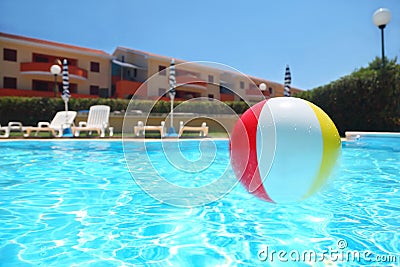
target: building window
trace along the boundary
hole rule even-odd
[[[227,87],[222,85],[220,85],[220,94],[228,94],[232,95],[235,93]]]
[[[269,94],[272,95],[273,91],[273,90],[270,86],[269,88]]]
[[[99,97],[102,98],[108,98],[109,96],[109,92],[108,88],[99,88]]]
[[[76,83],[70,83],[69,85],[69,89],[70,93],[74,93],[77,94],[78,88]],[[62,88],[62,83],[61,86]]]
[[[245,83],[242,81],[240,81],[240,89],[244,89],[245,87]]]
[[[33,56],[33,62],[39,62],[46,63],[50,62],[50,58],[52,57],[46,55],[38,54],[34,53]]]
[[[10,61],[15,61],[13,62],[17,61],[17,50],[4,48],[3,51],[3,60]]]
[[[212,94],[208,94],[208,96],[209,100],[213,100],[214,99],[214,95]]]
[[[77,66],[77,59],[65,58],[61,56],[48,55],[44,54],[32,53],[32,62],[45,63],[49,63],[62,65],[63,59],[67,59],[68,66]]]
[[[164,88],[159,88],[158,90],[159,96],[165,96],[166,94],[166,89]]]
[[[50,81],[36,80],[32,80],[32,90],[39,91],[49,91],[53,92],[54,88],[54,82]],[[77,93],[78,88],[76,83],[70,83],[69,85],[69,89],[70,93]],[[57,85],[57,91],[61,94],[63,90],[63,86],[61,82],[58,82]]]
[[[16,89],[17,87],[17,79],[13,77],[4,77],[3,80],[3,87],[5,88],[9,88]]]
[[[166,66],[159,65],[159,75],[165,76],[166,74]]]
[[[116,94],[116,85],[112,85],[111,88],[111,95],[112,97],[116,97],[115,92]]]
[[[99,95],[99,86],[95,85],[91,85],[90,88],[90,95]]]
[[[100,63],[96,62],[90,62],[90,68],[91,72],[100,72]]]
[[[210,83],[214,83],[214,76],[212,75],[208,75],[208,82]]]
[[[249,86],[251,90],[257,90],[260,88],[256,85],[251,83]]]
[[[67,59],[68,66],[77,66],[78,64],[78,60],[76,59],[65,58]],[[62,62],[64,61],[56,57],[51,57],[49,62],[55,62],[59,60]]]
[[[61,65],[65,58],[67,60],[68,66],[78,66],[78,60],[76,59],[71,58],[67,58],[60,56],[48,55],[44,54],[32,53],[32,62],[47,63],[49,63]]]
[[[32,80],[32,90],[39,91],[53,91],[53,84],[52,82],[37,80]]]

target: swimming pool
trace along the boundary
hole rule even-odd
[[[331,263],[341,266],[356,265],[376,265],[395,266],[400,264],[400,192],[400,139],[388,138],[363,138],[356,142],[344,143],[341,164],[337,176],[325,190],[298,204],[276,205],[262,201],[245,192],[240,184],[234,185],[231,191],[215,202],[192,208],[183,208],[161,203],[142,191],[129,174],[124,157],[122,142],[116,141],[0,141],[0,266],[256,266],[281,266],[284,261],[286,266],[322,266],[330,261],[321,262],[319,256],[332,254]],[[160,153],[161,142],[146,142],[147,153],[134,141],[128,145],[132,158],[136,154],[137,166],[134,172],[147,173],[150,168],[156,168],[161,174],[165,173],[171,181],[182,187],[201,186],[212,182],[216,176],[226,172],[230,179],[234,179],[232,171],[226,167],[229,163],[228,140],[212,142],[216,152],[209,166],[200,172],[195,169],[191,172],[169,169],[165,159]],[[185,158],[194,161],[200,156],[199,141],[179,142]],[[151,159],[153,166],[142,164],[147,154]],[[313,250],[320,255],[313,260]],[[311,263],[301,259],[311,257]]]

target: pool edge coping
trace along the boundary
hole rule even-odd
[[[176,138],[161,138],[163,139],[157,138],[3,138],[5,139],[0,139],[0,143],[3,142],[8,142],[31,141],[49,142],[58,141],[64,142],[77,141],[104,141],[117,142],[117,141],[121,142],[128,141],[145,142],[164,141],[168,142],[175,141],[197,141],[212,140],[210,141],[217,140],[217,141],[224,140],[229,140],[229,138],[182,138],[184,139]]]
[[[346,131],[345,134],[345,141],[352,141],[357,140],[362,137],[385,137],[396,138],[400,138],[400,132],[378,132],[350,131]]]

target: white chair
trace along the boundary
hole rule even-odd
[[[3,126],[2,128],[0,124],[0,133],[3,132],[4,132],[4,134],[0,134],[0,138],[8,138],[11,132],[13,131],[22,132],[23,134],[26,129],[27,128],[23,126],[21,122],[13,122],[13,121],[8,123],[8,126]]]
[[[0,124],[0,134],[0,138],[8,138],[10,133],[10,130],[8,126],[1,126]],[[1,134],[3,132],[5,133]]]
[[[179,136],[180,137],[181,137],[184,131],[199,132],[199,136],[203,137],[207,137],[208,135],[209,128],[206,124],[206,122],[203,122],[201,126],[199,127],[188,126],[184,126],[184,125],[183,121],[180,121]]]
[[[134,126],[134,132],[135,136],[145,136],[145,132],[148,131],[159,131],[162,138],[165,134],[165,121],[161,121],[161,125],[159,126],[153,126],[147,125],[146,127],[142,121],[139,121],[137,126]]]
[[[58,111],[55,116],[51,122],[39,122],[37,126],[35,127],[30,126],[24,127],[23,128],[26,132],[23,137],[29,137],[32,131],[36,131],[35,136],[37,136],[39,132],[43,132],[43,131],[51,133],[54,136],[61,137],[63,133],[63,130],[72,126],[74,121],[77,114],[77,112],[75,111]],[[55,133],[58,132],[57,134]]]
[[[105,137],[105,134],[107,127],[108,129],[109,123],[110,107],[105,105],[95,105],[90,107],[87,122],[79,122],[79,126],[77,127],[72,127],[72,131],[74,136],[78,137],[80,134],[80,132],[85,131],[91,134],[92,131],[96,131],[99,135],[101,137]]]

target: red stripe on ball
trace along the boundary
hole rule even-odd
[[[253,106],[244,113],[235,125],[232,133],[230,142],[231,164],[236,176],[248,192],[266,201],[273,202],[266,192],[261,179],[258,166],[257,147],[257,130],[258,120],[262,109],[267,100],[265,100]]]

